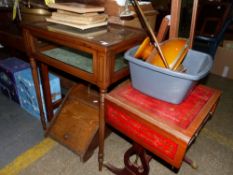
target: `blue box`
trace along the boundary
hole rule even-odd
[[[21,71],[29,68],[30,66],[30,64],[22,60],[15,57],[11,57],[1,60],[0,61],[0,89],[3,93],[4,94],[14,101],[18,103],[19,103],[19,99],[15,82],[15,75]]]
[[[21,107],[31,114],[33,116],[39,119],[40,119],[40,115],[39,111],[38,102],[37,100],[35,88],[33,80],[32,73],[31,69],[25,69],[25,70],[18,72],[15,78],[17,90],[19,95],[19,99]],[[60,99],[61,99],[61,94],[60,79],[56,76],[50,73],[49,72],[50,88],[52,98],[52,102],[54,102]],[[44,110],[45,113],[45,106],[43,98],[42,88],[40,84],[41,95],[42,93],[42,99]]]

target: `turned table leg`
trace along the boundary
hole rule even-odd
[[[45,103],[45,107],[47,115],[47,119],[49,123],[52,120],[53,116],[53,105],[52,98],[50,90],[50,86],[49,75],[48,66],[46,64],[40,63],[40,71],[42,87],[44,96]]]
[[[99,148],[98,157],[99,167],[99,171],[102,171],[104,156],[104,147],[105,131],[105,125],[104,108],[104,98],[107,91],[108,90],[100,90],[100,102],[99,119]]]
[[[46,122],[45,115],[43,110],[43,106],[42,99],[40,91],[40,83],[37,69],[37,65],[35,60],[34,58],[30,58],[30,62],[32,70],[32,74],[35,87],[36,94],[39,108],[40,113],[40,117],[42,125],[44,130],[46,130]]]

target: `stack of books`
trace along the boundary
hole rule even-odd
[[[107,25],[107,20],[108,16],[104,12],[104,7],[97,6],[84,4],[72,2],[73,3],[52,3],[48,5],[51,8],[56,9],[56,11],[52,13],[51,17],[45,19],[49,22],[66,25],[69,26],[78,28],[83,30],[101,26]]]

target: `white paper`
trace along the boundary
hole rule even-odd
[[[120,6],[124,6],[126,1],[127,0],[116,0],[117,4]]]

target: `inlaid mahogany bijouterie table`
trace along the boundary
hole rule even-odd
[[[221,91],[202,85],[198,85],[194,87],[191,92],[183,102],[177,105],[156,99],[143,94],[132,87],[130,82],[128,80],[105,96],[105,114],[106,122],[134,141],[133,146],[125,153],[124,157],[125,169],[118,169],[112,165],[106,164],[107,168],[116,174],[123,175],[144,175],[149,173],[149,162],[151,158],[147,152],[147,150],[168,163],[173,167],[179,169],[183,160],[184,160],[187,149],[198,134],[214,111],[221,94]],[[141,161],[140,166],[130,161],[131,155],[138,155]]]
[[[42,83],[42,87],[46,110],[47,121],[50,122],[53,117],[53,110],[56,105],[52,103],[48,74],[48,68],[52,67],[66,73],[78,78],[98,87],[100,95],[99,106],[99,169],[102,170],[103,158],[103,145],[105,132],[104,109],[104,96],[108,90],[109,86],[126,77],[129,75],[128,67],[124,60],[123,55],[125,51],[140,43],[145,37],[144,31],[132,28],[109,24],[105,26],[88,30],[82,30],[62,25],[45,22],[38,22],[23,25],[23,32],[27,53],[29,57],[38,101],[43,128],[46,129],[46,118],[44,114],[42,100],[42,95],[40,89],[40,82]],[[37,66],[40,65],[40,79],[39,79]]]

